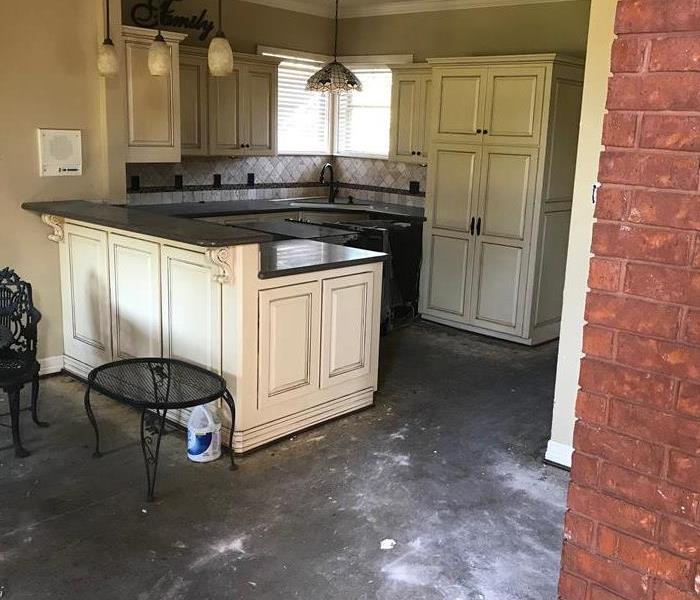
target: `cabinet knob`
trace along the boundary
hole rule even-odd
[[[485,128],[483,132],[485,135],[488,134],[488,130],[486,129]]]
[[[415,156],[416,155],[416,151],[412,151],[411,154]]]
[[[483,133],[482,132],[482,129],[476,129],[476,133],[479,134]]]
[[[419,151],[416,153],[419,157],[421,154],[421,152]]]
[[[240,146],[241,148],[245,148],[245,144],[241,143]]]
[[[246,144],[245,146],[246,148],[250,148],[250,144]]]

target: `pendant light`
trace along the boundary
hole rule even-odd
[[[338,15],[338,8],[339,0],[336,0],[334,60],[326,65],[307,80],[306,91],[316,91],[335,94],[356,91],[362,91],[362,84],[355,74],[341,63],[337,61],[338,47],[338,28],[339,24]]]
[[[158,32],[150,46],[148,54],[148,67],[151,75],[158,76],[166,76],[170,74],[171,70],[171,55],[169,47],[161,33],[161,16],[162,8],[159,4],[158,9]]]
[[[107,78],[114,77],[119,73],[119,62],[116,50],[110,35],[110,0],[105,0],[106,30],[106,35],[103,42],[98,49],[97,69],[100,75]]]
[[[208,66],[211,75],[217,77],[223,77],[231,75],[233,71],[233,54],[231,46],[223,31],[222,12],[222,0],[218,1],[218,11],[219,27],[215,37],[211,40],[208,51]]]

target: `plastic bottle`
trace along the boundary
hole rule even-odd
[[[201,463],[217,460],[221,455],[221,423],[215,407],[202,405],[194,408],[191,413],[188,422],[188,440],[187,453],[190,460]]]

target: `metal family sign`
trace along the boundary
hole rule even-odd
[[[200,40],[205,41],[215,26],[213,21],[207,18],[207,9],[203,9],[199,14],[188,16],[177,14],[173,8],[173,4],[182,0],[148,0],[134,4],[131,10],[131,19],[136,25],[153,28],[158,26],[158,14],[160,10],[160,22],[162,27],[186,29],[198,31]]]

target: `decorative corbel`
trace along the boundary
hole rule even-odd
[[[229,261],[230,255],[229,248],[225,247],[206,250],[206,255],[209,261],[218,267],[219,272],[214,277],[215,281],[220,284],[224,284],[230,281],[232,274],[232,270]]]
[[[53,233],[48,235],[48,240],[59,243],[64,241],[64,221],[62,218],[52,215],[44,214],[41,216],[43,223],[47,225],[53,229]]]

